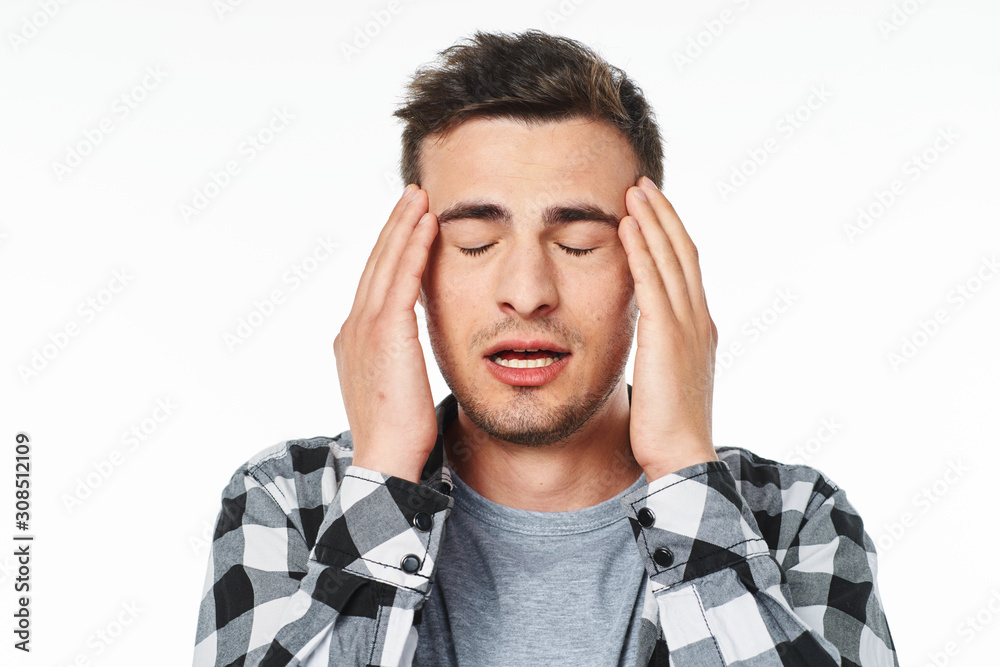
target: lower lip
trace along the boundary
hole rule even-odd
[[[568,363],[571,354],[566,354],[559,359],[546,367],[526,368],[512,368],[500,365],[493,361],[491,357],[483,357],[488,369],[499,381],[512,386],[538,386],[546,384],[554,380]]]

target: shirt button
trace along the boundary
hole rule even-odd
[[[413,524],[419,531],[426,532],[432,528],[433,522],[431,516],[424,512],[417,512],[413,518]]]
[[[655,563],[661,567],[666,568],[673,564],[674,556],[669,548],[664,547],[660,547],[654,550],[653,557]]]
[[[416,555],[408,554],[401,559],[401,568],[406,572],[411,574],[417,572],[420,566],[420,560]]]
[[[655,521],[655,513],[647,507],[642,507],[637,513],[638,520],[641,526],[647,528],[653,526]]]

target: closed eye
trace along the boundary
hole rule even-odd
[[[486,252],[493,244],[489,244],[484,246],[476,248],[458,248],[462,253],[471,256],[477,256],[482,254]]]
[[[494,244],[489,244],[476,248],[458,248],[463,254],[471,256],[477,256],[482,254],[489,250]],[[595,249],[576,249],[557,244],[561,248],[569,254],[575,256],[583,256],[592,253]]]
[[[560,247],[568,253],[575,256],[581,256],[589,254],[595,251],[593,248],[589,249],[575,249],[560,245]]]

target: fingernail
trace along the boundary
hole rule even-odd
[[[413,200],[414,199],[418,196],[420,192],[420,188],[414,188],[414,190],[407,200],[408,202]]]
[[[404,190],[401,195],[401,199],[405,198],[413,189],[414,188],[413,184],[408,184],[404,189]]]
[[[640,199],[643,201],[647,201],[648,203],[648,198],[642,190],[637,188],[635,191],[635,195]]]
[[[643,176],[639,179],[641,183],[650,188],[658,190],[659,189],[652,180],[645,176]]]
[[[634,228],[639,229],[637,222],[637,219],[633,217],[629,217],[629,222]]]

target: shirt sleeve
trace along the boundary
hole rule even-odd
[[[321,646],[342,665],[395,665],[403,663],[406,651],[413,652],[412,617],[429,593],[430,579],[453,498],[426,486],[356,466],[348,466],[331,502],[319,511],[325,512],[313,543],[304,532],[295,491],[294,476],[269,478],[266,473],[244,467],[234,475],[222,495],[222,506],[215,528],[206,583],[199,614],[194,666],[301,666]]]
[[[692,466],[654,481],[624,499],[656,600],[662,633],[656,644],[664,643],[672,666],[746,665],[899,667],[876,585],[876,552],[859,516],[841,491],[816,472],[814,479],[783,478],[775,472],[750,484],[754,493],[769,494],[776,502],[755,504],[773,509],[754,513],[725,461],[713,461]],[[772,553],[762,531],[762,524],[774,544],[784,545]]]

